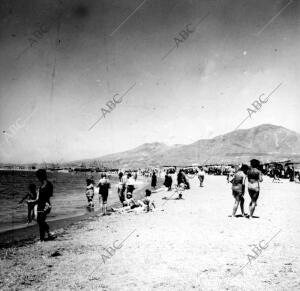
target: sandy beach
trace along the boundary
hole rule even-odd
[[[47,218],[49,224],[51,229],[65,228],[72,224],[89,218],[99,214],[100,210],[100,205],[98,195],[98,189],[96,186],[95,191],[96,194],[94,198],[95,207],[92,211],[86,207],[86,198],[84,194],[76,189],[72,190],[73,194],[69,196],[64,195],[60,195],[55,192],[55,197],[51,200],[54,210]],[[38,233],[38,226],[35,220],[30,224],[24,223],[17,223],[13,222],[8,223],[6,228],[4,227],[0,227],[0,247],[7,247],[13,245],[20,245],[35,240]],[[136,182],[136,188],[135,193],[138,200],[144,195],[144,191],[149,183],[149,179],[139,178]],[[117,192],[117,184],[114,184],[110,193],[108,203],[108,207],[119,207],[121,206]],[[11,208],[5,209],[4,205],[2,205],[3,210],[2,217],[5,217],[5,214],[10,217],[14,217],[15,208],[17,203],[15,202]],[[26,214],[24,210],[20,216],[25,222]],[[158,182],[162,186],[162,181],[160,178]],[[72,207],[74,203],[75,200],[75,207]],[[73,210],[77,208],[77,212]]]
[[[206,176],[205,187],[200,188],[196,177],[191,183],[191,190],[184,192],[184,200],[163,200],[163,196],[170,196],[174,193],[162,191],[153,194],[158,210],[154,212],[138,214],[114,214],[104,217],[97,216],[79,222],[68,228],[57,230],[58,238],[54,241],[30,244],[1,250],[0,290],[179,290],[300,290],[299,270],[300,234],[300,227],[297,219],[300,205],[299,185],[285,181],[281,184],[272,182],[271,178],[265,177],[255,214],[258,218],[250,219],[229,217],[233,204],[230,187],[224,176]],[[247,193],[245,205],[248,213],[249,197]],[[254,245],[263,247],[258,250]]]

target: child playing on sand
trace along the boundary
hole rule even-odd
[[[25,196],[19,201],[19,204],[23,203],[24,200],[28,198],[27,203],[28,209],[27,222],[28,224],[31,223],[34,218],[35,214],[34,216],[35,201],[37,197],[37,192],[36,185],[34,184],[30,184],[28,187],[29,192],[27,192]]]
[[[235,202],[233,208],[232,217],[236,217],[236,212],[239,205],[240,204],[241,211],[242,215],[246,217],[245,213],[244,212],[244,198],[245,188],[246,174],[249,168],[247,165],[242,165],[240,169],[235,173],[232,180],[231,179],[232,187],[232,194],[235,199]]]
[[[88,203],[88,207],[89,207],[93,208],[94,206],[93,197],[94,199],[94,181],[91,179],[86,179],[86,195]]]

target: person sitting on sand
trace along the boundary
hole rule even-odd
[[[132,207],[134,208],[137,204],[137,202],[135,198],[134,199],[132,193],[128,192],[126,195],[126,198],[123,203],[123,207],[128,207],[126,206]]]
[[[146,196],[141,200],[136,200],[133,198],[131,193],[129,193],[128,192],[126,201],[124,201],[123,206],[122,208],[112,208],[112,212],[123,213],[136,212],[136,213],[153,211],[155,208],[154,200],[153,202],[150,198],[151,194],[151,192],[148,188],[145,192],[146,192]]]
[[[247,173],[248,181],[248,190],[251,201],[249,207],[250,217],[252,218],[254,212],[257,205],[257,201],[260,193],[260,184],[263,180],[261,171],[259,170],[260,164],[259,160],[253,159],[249,162],[251,166]]]
[[[145,196],[141,201],[144,205],[143,206],[145,211],[148,212],[154,210],[156,208],[153,200],[150,199],[151,194],[152,194],[150,190],[148,189],[145,190],[146,195]]]
[[[46,218],[49,213],[50,213],[51,209],[50,197],[54,196],[53,195],[53,186],[52,184],[47,178],[46,170],[42,169],[40,169],[36,171],[36,176],[40,182],[41,183],[35,203],[37,203],[37,222],[39,225],[40,236],[40,240],[43,241],[45,240],[45,234],[47,233],[48,237],[47,238],[48,240],[53,239],[55,238],[54,234],[50,232],[48,224],[46,222]]]
[[[242,215],[246,217],[245,213],[244,212],[244,198],[245,188],[246,174],[249,169],[250,168],[246,165],[242,165],[240,169],[236,172],[232,180],[231,179],[232,187],[232,194],[235,199],[235,203],[234,204],[232,213],[232,217],[236,217],[236,212],[239,205],[240,203],[240,207]]]
[[[99,198],[100,206],[102,203],[102,214],[103,216],[107,214],[107,200],[109,192],[110,187],[110,183],[108,179],[107,178],[106,174],[101,174],[101,179],[100,179],[98,184],[99,190]]]
[[[178,193],[178,197],[175,199],[183,199],[183,193],[187,188],[186,184],[182,183],[181,184],[177,186],[175,192]]]
[[[94,207],[94,201],[93,203],[94,193],[94,181],[91,179],[86,179],[86,195],[88,203],[88,207]]]
[[[140,206],[138,201],[137,200],[133,198],[132,193],[128,192],[126,195],[126,198],[123,203],[123,207],[119,208],[112,208],[112,211],[115,212],[121,213],[130,212],[131,210]]]
[[[30,184],[28,187],[29,192],[27,192],[25,196],[19,201],[19,204],[23,203],[24,200],[28,198],[27,203],[28,211],[27,218],[27,222],[28,224],[31,223],[34,218],[35,214],[34,216],[35,201],[37,197],[37,192],[36,185],[34,184]]]

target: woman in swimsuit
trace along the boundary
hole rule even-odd
[[[250,162],[251,167],[250,168],[247,173],[248,181],[248,190],[251,201],[249,206],[250,216],[252,219],[254,211],[257,204],[257,200],[259,196],[260,190],[260,184],[263,180],[261,171],[259,170],[260,166],[260,162],[256,159],[252,159]]]
[[[234,199],[235,197],[235,202],[233,208],[232,217],[236,217],[236,212],[239,205],[240,204],[241,213],[245,218],[246,216],[244,212],[244,197],[245,188],[246,174],[249,168],[247,165],[242,165],[240,169],[234,174],[233,178],[230,182],[232,183],[232,192]]]

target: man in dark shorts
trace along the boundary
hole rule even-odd
[[[110,187],[110,183],[106,176],[106,174],[102,174],[101,176],[101,180],[100,178],[98,186],[99,188],[99,201],[101,205],[101,199],[102,201],[102,214],[103,216],[107,214],[107,200],[109,192]]]
[[[135,180],[133,178],[131,173],[128,173],[127,175],[127,179],[126,183],[127,187],[127,193],[129,193],[133,194],[133,192],[135,189]]]
[[[248,181],[248,192],[251,199],[250,206],[249,204],[250,217],[252,218],[254,212],[257,205],[257,201],[260,193],[260,184],[263,180],[261,171],[259,170],[260,166],[260,162],[256,159],[252,159],[250,162],[251,167],[250,168],[247,173]]]
[[[239,205],[240,203],[241,212],[244,217],[246,217],[246,216],[244,212],[244,198],[245,188],[246,174],[249,168],[247,165],[242,165],[242,167],[234,174],[233,178],[230,182],[232,183],[232,193],[235,199],[235,203],[233,207],[232,217],[236,217],[236,212]]]
[[[51,207],[50,199],[53,195],[53,187],[52,183],[47,180],[47,177],[46,170],[42,169],[40,169],[36,171],[36,176],[41,184],[40,188],[39,186],[38,196],[36,201],[37,205],[37,222],[39,226],[40,238],[41,242],[45,240],[45,234],[47,233],[48,237],[47,238],[48,240],[53,239],[56,237],[49,231],[49,227],[47,223],[46,222],[46,218],[49,213],[50,213]]]

